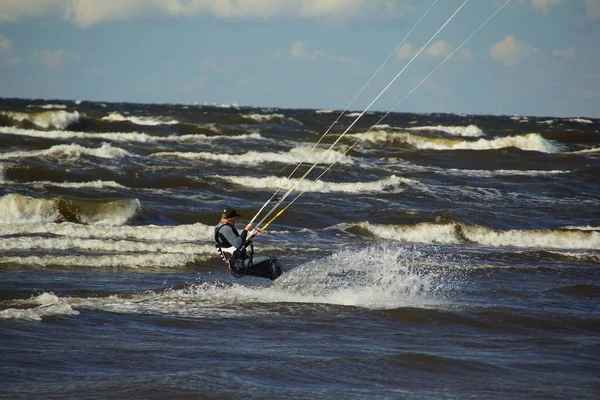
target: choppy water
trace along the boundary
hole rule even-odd
[[[339,111],[18,100],[0,99],[0,398],[457,398],[598,398],[600,379],[600,119],[395,113],[380,121],[381,113],[367,113],[331,153],[324,151],[354,119],[355,113],[344,116],[314,153],[307,152],[338,116]],[[278,256],[285,273],[275,282],[246,277],[238,280],[228,274],[210,240],[222,206],[234,206],[249,220],[278,187],[291,188],[313,162],[320,162],[315,175],[337,162],[321,181],[305,180],[297,188],[306,192],[256,242],[257,253]],[[303,158],[307,163],[291,181],[286,178]]]

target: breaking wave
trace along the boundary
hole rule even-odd
[[[405,132],[372,131],[367,133],[351,135],[363,140],[375,143],[387,142],[405,144],[419,149],[428,150],[491,150],[512,147],[528,151],[536,151],[548,153],[555,153],[559,152],[559,148],[536,133],[514,136],[503,137],[494,139],[480,139],[476,141],[466,141],[458,139],[434,138],[426,137]]]
[[[395,193],[402,192],[407,185],[421,185],[419,182],[405,178],[398,177],[394,175],[384,179],[370,182],[346,182],[338,183],[334,182],[316,181],[283,178],[274,176],[262,178],[255,178],[243,176],[220,176],[218,175],[214,177],[239,185],[250,187],[255,189],[270,190],[281,188],[285,190],[293,188],[298,191],[303,191],[317,193],[331,193],[335,192],[354,193],[379,192],[384,191],[390,193]]]
[[[572,118],[567,121],[574,122],[584,124],[593,124],[594,122],[588,119],[578,118]]]
[[[47,104],[38,106],[37,107],[44,109],[66,109],[67,107],[66,105],[60,104]],[[30,105],[28,108],[35,107]]]
[[[503,231],[481,226],[458,223],[422,223],[414,225],[391,225],[371,224],[367,222],[345,223],[332,227],[357,234],[373,236],[383,239],[428,244],[458,244],[471,243],[484,246],[499,247],[565,249],[600,249],[600,232],[594,231],[580,231],[564,229],[534,230],[511,230]]]
[[[110,188],[115,189],[129,189],[129,188],[118,183],[113,181],[109,181],[95,180],[97,181],[83,182],[62,182],[40,181],[34,181],[29,183],[34,186],[50,186],[66,188],[72,188],[79,189],[83,188],[98,189]]]
[[[293,122],[297,124],[302,125],[300,121],[294,118],[286,117],[282,114],[277,113],[273,114],[263,114],[252,113],[248,114],[241,114],[241,117],[250,120],[260,123],[269,122],[281,122],[285,120]]]
[[[192,239],[199,240],[213,240],[214,227],[199,223],[174,226],[166,226],[144,225],[136,226],[84,225],[68,222],[58,224],[52,223],[26,223],[22,222],[0,223],[0,236],[7,236],[19,234],[36,235],[43,235],[47,234],[65,236],[72,238],[101,238],[115,240],[140,240],[162,242],[178,242]]]
[[[154,136],[145,133],[127,132],[112,132],[104,133],[96,132],[90,133],[86,132],[66,131],[42,131],[16,128],[0,127],[0,133],[2,134],[26,136],[61,140],[72,139],[86,139],[105,140],[121,142],[155,143],[162,142],[179,142],[202,141],[224,139],[231,139],[233,136],[221,135],[189,134],[185,135]],[[233,137],[235,139],[262,139],[261,135],[257,133],[251,133],[249,134],[244,134]]]
[[[596,148],[592,148],[576,151],[571,152],[571,154],[582,154],[595,153],[599,153],[600,151],[600,147],[594,147]]]
[[[28,157],[46,157],[69,158],[79,158],[86,155],[100,158],[111,159],[116,159],[131,156],[131,154],[125,150],[120,148],[111,146],[111,144],[104,142],[99,148],[90,148],[75,144],[66,144],[53,146],[46,150],[24,151],[19,151],[0,154],[0,159],[10,159]]]
[[[99,255],[81,255],[73,256],[61,255],[57,256],[51,255],[32,256],[20,257],[0,256],[0,265],[10,266],[46,268],[82,268],[87,271],[94,269],[118,268],[152,270],[177,269],[193,264],[203,259],[196,254],[173,253],[149,253],[145,254],[141,253],[135,253],[131,254]],[[211,257],[205,256],[204,260]]]
[[[172,125],[180,123],[176,120],[165,120],[157,118],[147,117],[124,116],[117,112],[113,112],[107,116],[101,118],[102,120],[109,121],[119,122],[128,121],[138,125],[150,126],[167,125]]]
[[[400,307],[418,307],[422,308],[437,307],[448,302],[449,295],[456,291],[459,277],[445,266],[453,260],[434,251],[427,253],[410,248],[391,246],[377,246],[357,251],[353,250],[336,253],[324,259],[318,260],[299,266],[288,272],[268,286],[247,286],[236,283],[210,282],[190,285],[181,289],[169,289],[162,292],[148,292],[136,295],[84,298],[70,298],[62,300],[74,308],[97,309],[110,312],[152,314],[173,314],[191,317],[203,317],[218,312],[221,317],[226,314],[230,315],[245,311],[239,309],[239,304],[274,303],[281,305],[285,303],[328,304],[352,306],[370,309],[392,309]]]
[[[479,137],[484,136],[483,132],[480,128],[475,125],[461,126],[450,126],[438,125],[436,126],[429,126],[417,127],[405,128],[406,130],[415,131],[438,131],[450,134],[455,136],[472,137]]]
[[[283,121],[282,120],[286,117],[282,114],[260,114],[253,113],[249,114],[241,114],[242,117],[248,119],[258,122]]]
[[[78,111],[69,112],[62,110],[50,110],[52,111],[32,112],[3,112],[0,114],[16,121],[23,122],[28,122],[38,127],[45,129],[51,128],[60,129],[66,129],[70,125],[79,121],[80,115]]]
[[[273,163],[296,164],[303,161],[310,164],[317,163],[330,164],[336,162],[342,164],[353,164],[354,162],[351,157],[346,156],[343,152],[333,151],[328,151],[318,148],[311,152],[311,147],[296,147],[287,152],[277,153],[265,152],[267,153],[253,151],[242,154],[219,154],[208,152],[164,152],[154,153],[149,156],[154,157],[174,157],[192,160],[203,160],[220,162],[239,165],[250,165],[258,163]]]
[[[72,316],[79,315],[78,311],[72,309],[70,305],[52,293],[44,293],[42,294],[27,300],[17,302],[20,308],[11,308],[0,311],[0,319],[15,319],[33,321],[40,321],[44,317],[59,316],[63,315]]]
[[[128,222],[142,209],[138,199],[101,200],[84,200],[61,197],[35,198],[14,193],[0,197],[0,224],[61,222],[66,221],[85,224],[116,225],[122,225]]]
[[[159,241],[149,242],[135,240],[109,240],[86,238],[58,237],[58,238],[35,237],[21,237],[17,238],[13,238],[9,241],[0,241],[0,250],[5,251],[28,250],[50,250],[54,251],[69,250],[82,251],[80,250],[109,252],[132,253],[156,253],[179,254],[208,254],[212,256],[216,255],[215,247],[212,245],[201,245],[190,243],[167,243]]]

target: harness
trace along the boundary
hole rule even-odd
[[[249,255],[246,251],[248,244],[245,244],[242,248],[238,249],[229,243],[226,238],[219,234],[219,230],[224,226],[230,226],[235,234],[239,236],[238,232],[232,224],[219,224],[215,229],[214,240],[215,238],[215,246],[218,250],[222,259],[223,259],[229,270],[232,275],[237,278],[243,277],[246,273],[248,267],[244,265],[245,260],[250,259],[249,265],[251,265],[254,251],[252,240],[249,244],[250,250]]]

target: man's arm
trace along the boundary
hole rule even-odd
[[[245,230],[242,231],[241,235],[237,236],[231,227],[232,226],[226,225],[219,228],[219,234],[223,235],[224,238],[234,247],[238,250],[242,248],[246,239],[248,232]]]

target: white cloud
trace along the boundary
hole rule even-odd
[[[586,0],[586,14],[589,19],[593,20],[600,19],[600,0]]]
[[[319,50],[314,50],[310,51],[309,45],[306,41],[302,40],[298,40],[292,45],[288,51],[288,53],[291,57],[296,59],[313,60],[326,60],[344,63],[347,64],[352,64],[358,62],[354,59],[349,57],[341,56],[335,56],[323,51]]]
[[[575,57],[575,52],[573,48],[569,47],[565,49],[558,49],[553,51],[553,55],[557,57],[562,57],[566,59],[571,59]]]
[[[62,17],[73,22],[82,27],[87,27],[104,22],[129,20],[147,15],[165,15],[175,17],[190,17],[208,14],[223,18],[270,18],[279,17],[291,19],[307,19],[322,20],[337,23],[342,23],[370,16],[400,15],[407,6],[404,2],[385,0],[297,0],[293,1],[275,0],[101,0],[45,0],[25,1],[14,0],[10,1],[2,0],[0,4],[0,22],[15,21],[29,18]]]
[[[452,52],[453,47],[448,41],[440,40],[427,47],[423,54],[433,57],[439,57],[446,56]]]
[[[60,16],[60,10],[65,7],[68,2],[65,0],[41,0],[31,1],[9,0],[0,1],[0,23],[5,22],[15,22],[25,18],[36,18],[46,16]]]
[[[545,14],[549,12],[551,8],[557,5],[561,0],[531,0],[531,4],[533,8],[544,13]]]
[[[526,43],[517,41],[514,36],[509,35],[505,37],[505,39],[495,44],[490,51],[491,56],[507,66],[515,66],[523,59],[538,51],[537,49]]]
[[[396,57],[400,59],[407,59],[412,58],[413,54],[413,51],[412,46],[410,43],[406,42],[400,47],[396,50]]]
[[[293,44],[289,51],[289,53],[292,57],[297,58],[306,57],[308,53],[308,43],[302,40],[299,40]]]
[[[2,35],[0,35],[0,53],[5,52],[7,52],[11,50],[11,43],[9,39]]]
[[[79,54],[63,51],[65,50],[38,50],[34,52],[34,57],[42,62],[47,68],[55,70],[61,68],[68,62],[77,62],[81,61],[81,57]]]

